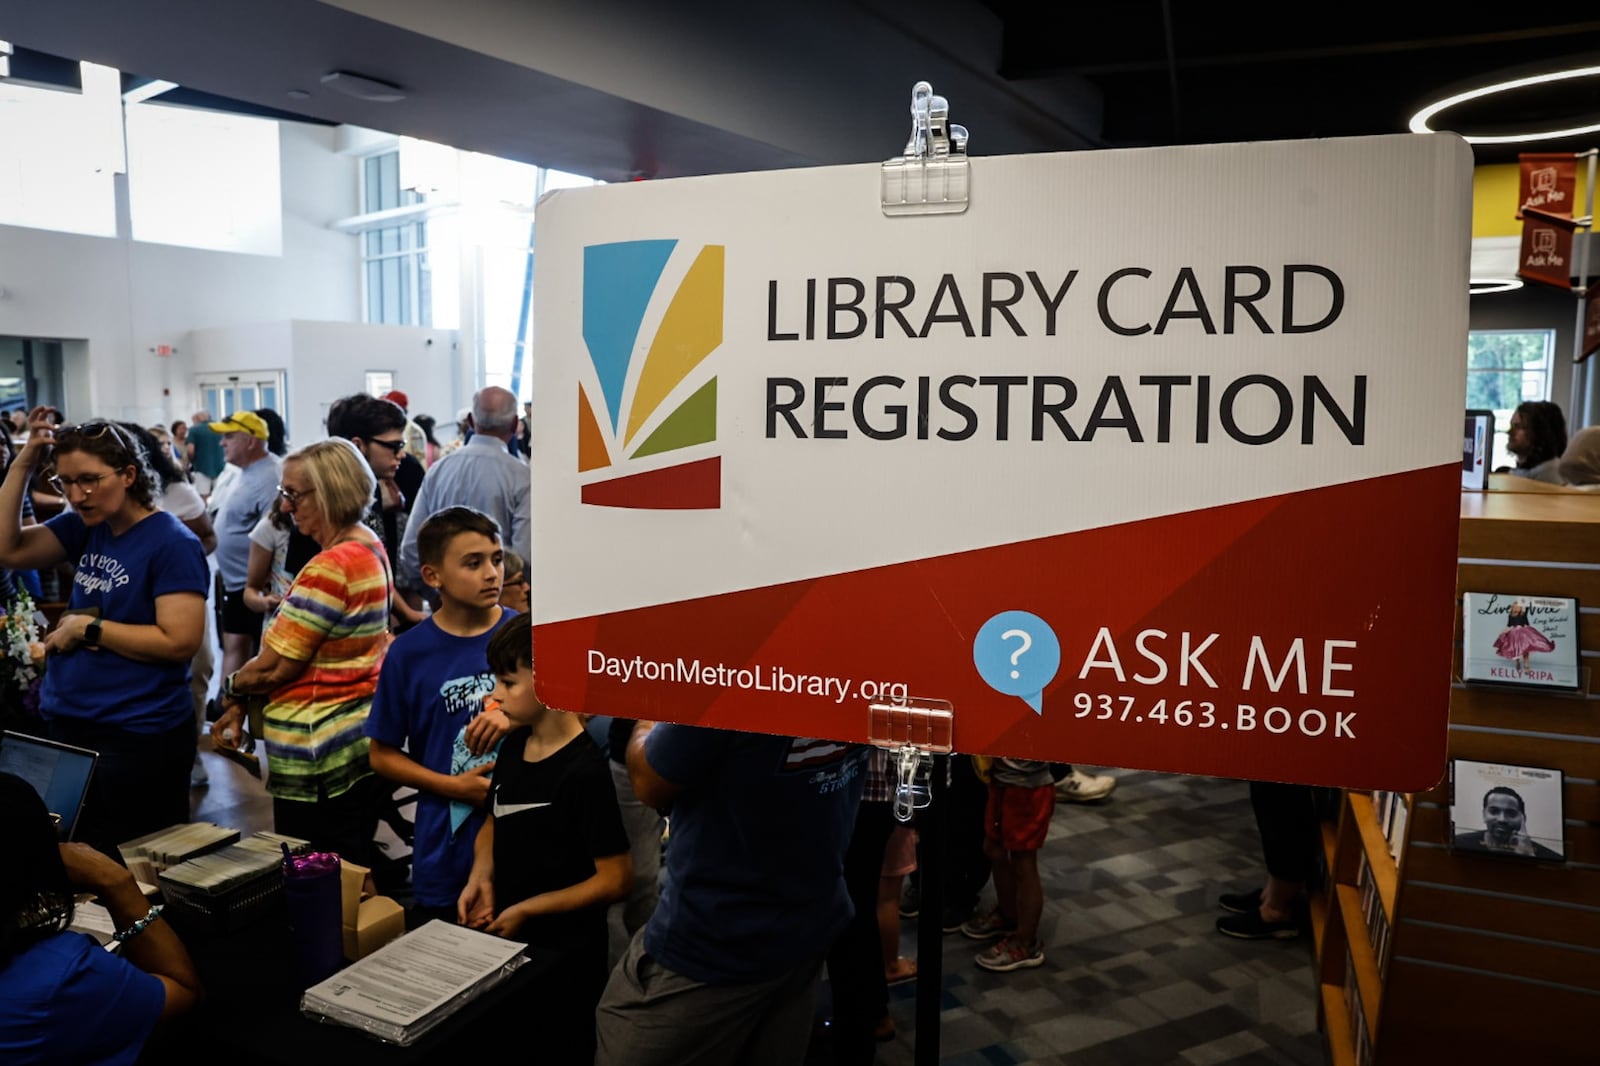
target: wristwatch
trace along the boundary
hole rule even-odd
[[[102,621],[98,618],[94,618],[87,623],[83,636],[83,643],[90,648],[99,648],[102,632]]]

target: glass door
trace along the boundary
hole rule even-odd
[[[196,386],[201,407],[220,420],[238,411],[272,408],[288,423],[289,419],[286,403],[285,372],[281,370],[248,371],[227,375],[205,375],[196,379]]]

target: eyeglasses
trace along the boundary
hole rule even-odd
[[[60,494],[65,496],[73,489],[78,489],[82,491],[85,497],[91,495],[101,481],[113,475],[108,474],[86,475],[74,478],[62,478],[56,475],[48,476],[48,483]]]
[[[381,446],[390,450],[393,454],[397,456],[404,450],[405,446],[404,440],[380,440],[368,438],[366,443]]]
[[[92,420],[87,422],[57,427],[55,431],[55,437],[58,448],[62,445],[64,437],[78,436],[88,440],[97,440],[109,433],[130,455],[137,455],[137,446],[126,430],[113,422],[105,420]]]
[[[297,509],[299,502],[304,498],[314,493],[314,489],[299,491],[292,490],[279,485],[276,491],[277,497],[287,503],[291,511]]]

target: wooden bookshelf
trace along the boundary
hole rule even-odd
[[[1460,595],[1466,591],[1571,595],[1580,602],[1579,638],[1590,679],[1586,691],[1574,694],[1467,686],[1457,679],[1450,692],[1449,757],[1563,769],[1566,864],[1529,862],[1451,851],[1449,782],[1407,797],[1407,819],[1394,857],[1372,793],[1345,792],[1336,829],[1323,834],[1333,885],[1321,907],[1313,905],[1322,1019],[1331,1061],[1339,1066],[1401,1066],[1425,1062],[1600,1062],[1600,1042],[1594,1020],[1600,1007],[1600,760],[1600,495],[1558,491],[1463,493],[1455,631],[1460,644]],[[1372,897],[1389,930],[1382,957],[1373,948],[1373,901],[1364,902],[1360,881],[1363,862],[1371,871]],[[1352,972],[1371,1045],[1364,1056],[1346,997],[1347,966]]]

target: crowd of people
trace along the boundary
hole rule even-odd
[[[542,706],[534,691],[530,610],[528,435],[514,394],[487,386],[460,417],[462,441],[441,447],[431,418],[409,415],[404,394],[346,396],[329,405],[326,438],[291,449],[279,414],[266,408],[153,427],[99,420],[68,424],[51,407],[32,410],[0,488],[0,578],[65,569],[71,590],[47,635],[37,732],[100,753],[73,844],[57,844],[48,813],[26,784],[0,774],[0,817],[18,850],[0,872],[0,1049],[4,1061],[132,1062],[159,1021],[194,1007],[204,993],[188,953],[121,867],[118,844],[187,820],[202,736],[216,750],[264,768],[275,830],[364,866],[379,866],[378,821],[393,817],[396,789],[417,793],[403,895],[410,928],[437,918],[555,950],[563,979],[540,1009],[542,1058],[555,1063],[793,1062],[807,1054],[820,975],[830,979],[835,1061],[866,1064],[893,1033],[888,986],[917,979],[916,960],[900,956],[900,921],[932,922],[976,941],[973,965],[1000,974],[1043,965],[1039,858],[1057,803],[1105,800],[1117,779],[1046,761],[952,756],[942,828],[942,912],[922,914],[918,828],[893,818],[895,778],[886,752],[837,742],[574,715]],[[1220,933],[1250,940],[1304,935],[1304,887],[1316,875],[1319,810],[1313,789],[1256,783],[1251,792],[1267,865],[1262,888],[1221,897]],[[1523,404],[1509,438],[1524,477],[1593,470],[1597,430],[1568,435],[1546,405]],[[87,950],[66,928],[81,890],[106,902],[126,949],[117,957]],[[91,1003],[95,1026],[75,1026],[71,1014]],[[613,922],[628,934],[625,948],[609,937]],[[990,882],[996,906],[977,908]]]

